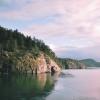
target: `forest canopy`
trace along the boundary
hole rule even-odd
[[[41,40],[34,38],[36,37],[31,38],[30,36],[25,36],[20,32],[17,30],[13,30],[5,28],[4,28],[0,26],[0,51],[17,52],[15,51],[31,51],[36,54],[36,53],[38,54],[39,52],[43,52],[43,53],[48,55],[49,56],[53,58],[55,58],[55,53],[50,49],[48,45],[47,45]]]

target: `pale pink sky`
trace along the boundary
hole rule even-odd
[[[35,36],[40,39],[44,40],[44,42],[50,46],[52,50],[56,53],[57,56],[62,57],[68,57],[81,59],[84,58],[93,58],[99,60],[100,60],[100,12],[100,0],[0,0],[0,25],[8,28],[17,29],[22,32],[26,35]]]

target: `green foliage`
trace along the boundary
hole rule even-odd
[[[81,69],[86,67],[86,65],[80,61],[75,59],[63,58],[59,58],[59,62],[60,62],[64,69],[69,69],[70,67],[75,68],[76,68]],[[76,66],[77,67],[75,67],[75,66]]]
[[[95,60],[91,59],[84,59],[79,61],[89,67],[100,67],[100,62],[96,62]]]
[[[59,61],[64,69],[68,69],[69,68],[68,65],[67,60],[63,58],[59,58]]]
[[[35,56],[38,56],[40,52],[44,52],[43,53],[48,55],[52,58],[55,58],[55,55],[53,51],[46,45],[45,44],[42,40],[39,40],[34,37],[33,39],[29,36],[25,37],[22,33],[18,32],[18,30],[13,30],[15,31],[7,29],[2,27],[0,27],[0,50],[3,51],[13,52],[18,51],[26,51],[24,52],[28,51],[32,52]]]

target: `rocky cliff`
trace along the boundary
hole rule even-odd
[[[1,70],[5,71],[3,72],[9,72],[7,71],[13,72],[28,73],[39,73],[52,72],[51,68],[52,70],[52,67],[54,71],[57,72],[61,70],[61,69],[55,61],[48,56],[43,53],[41,53],[38,55],[39,56],[35,58],[33,54],[29,52],[24,53],[26,54],[21,55],[21,53],[13,53],[9,52],[5,52],[1,55],[0,60]]]
[[[36,59],[37,65],[37,73],[51,72],[52,70],[50,69],[54,68],[54,71],[57,72],[61,70],[57,63],[52,59],[48,56],[44,56],[44,54],[40,54],[40,56]]]
[[[60,69],[57,63],[57,58],[54,52],[50,49],[48,45],[47,45],[41,40],[34,38],[36,37],[31,38],[30,36],[23,36],[25,35],[17,30],[8,29],[0,26],[0,68],[1,66],[0,71],[3,73],[17,72],[24,73],[36,73],[53,72],[60,71]]]

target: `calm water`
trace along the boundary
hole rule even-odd
[[[60,75],[59,73],[58,73],[54,75],[48,74],[40,74],[36,76],[37,75],[25,75],[9,76],[1,76],[0,79],[0,100],[100,100],[100,69],[87,69],[85,70],[67,70],[62,72],[65,73]]]

